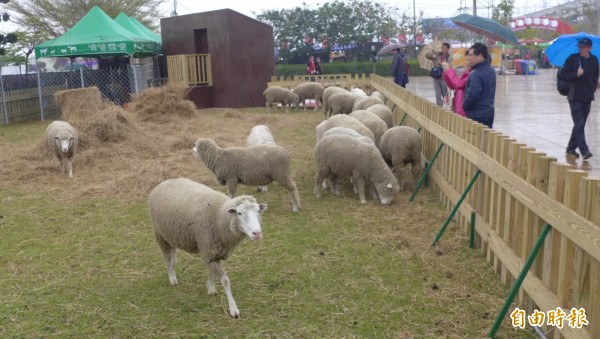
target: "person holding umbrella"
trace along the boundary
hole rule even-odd
[[[400,48],[395,48],[392,53],[394,54],[391,70],[391,75],[394,79],[394,82],[404,88],[409,81],[408,76],[408,66],[407,59],[404,53]]]
[[[496,73],[490,64],[491,58],[488,53],[487,47],[481,43],[476,43],[468,49],[468,59],[472,70],[468,78],[463,101],[463,108],[467,117],[473,120],[492,128],[495,113],[494,109],[496,85]]]
[[[592,155],[586,142],[584,129],[590,112],[591,103],[594,99],[594,93],[599,86],[598,82],[599,76],[599,67],[598,58],[590,52],[592,48],[592,41],[588,38],[581,38],[578,42],[579,52],[570,55],[565,62],[561,73],[563,80],[571,81],[572,85],[567,96],[573,122],[573,127],[566,151],[567,157],[579,158],[579,154],[576,150],[578,148],[584,160],[591,159]]]

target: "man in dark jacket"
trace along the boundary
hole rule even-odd
[[[394,79],[394,82],[404,88],[409,81],[407,71],[408,67],[407,66],[407,59],[404,53],[399,47],[393,51],[394,57],[392,62],[391,75]]]
[[[592,156],[585,139],[584,129],[590,111],[591,103],[594,99],[594,93],[598,87],[599,71],[599,66],[597,57],[590,53],[592,46],[592,41],[587,38],[583,38],[578,41],[579,53],[572,54],[566,59],[562,73],[563,80],[571,81],[572,85],[567,97],[569,102],[573,124],[572,132],[566,150],[566,155],[570,157],[578,158],[579,154],[576,150],[578,147],[584,160],[588,159]]]
[[[494,119],[494,109],[496,85],[496,74],[490,63],[491,59],[488,53],[487,47],[481,43],[476,43],[470,47],[468,53],[472,70],[467,82],[463,104],[463,108],[468,118],[481,123],[492,129]]]

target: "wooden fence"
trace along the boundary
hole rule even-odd
[[[210,54],[190,54],[188,55],[176,55],[167,57],[167,63],[169,78],[169,82],[184,83],[190,86],[196,86],[201,85],[212,86],[212,72]]]
[[[569,326],[566,318],[562,328],[548,326],[545,330],[553,332],[554,338],[600,338],[600,178],[588,178],[588,172],[578,170],[507,136],[444,109],[396,85],[391,81],[376,75],[370,75],[371,86],[387,97],[387,105],[395,108],[395,114],[408,116],[404,125],[422,128],[424,158],[431,160],[440,145],[444,145],[429,174],[432,189],[449,208],[454,208],[478,169],[481,174],[461,205],[454,220],[467,232],[474,211],[478,247],[506,284],[514,283],[545,224],[551,224],[551,230],[525,279],[519,292],[518,304],[526,306],[528,316],[535,310],[547,312],[561,307],[567,316],[572,308],[584,308],[589,324],[580,329]]]
[[[40,101],[38,88],[29,88],[27,89],[22,89],[5,91],[6,109],[9,123],[35,120],[40,118]],[[42,97],[50,96],[55,92],[59,90],[66,89],[66,86],[48,86],[42,88]],[[0,107],[2,111],[2,115],[0,118],[4,124],[4,106],[0,101]]]

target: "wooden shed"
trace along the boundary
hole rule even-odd
[[[273,30],[271,26],[229,9],[219,10],[165,18],[160,19],[164,54],[167,59],[169,81],[184,82],[192,87],[189,97],[198,108],[225,107],[237,108],[263,106],[265,102],[262,94],[275,71],[273,35]]]

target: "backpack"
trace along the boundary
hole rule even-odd
[[[556,84],[557,90],[561,95],[566,96],[568,95],[570,90],[572,86],[572,82],[563,79],[563,73],[564,67],[560,67],[557,73],[557,79]]]
[[[435,79],[438,79],[442,77],[443,72],[443,68],[440,66],[436,66],[432,68],[430,72],[430,76]]]

